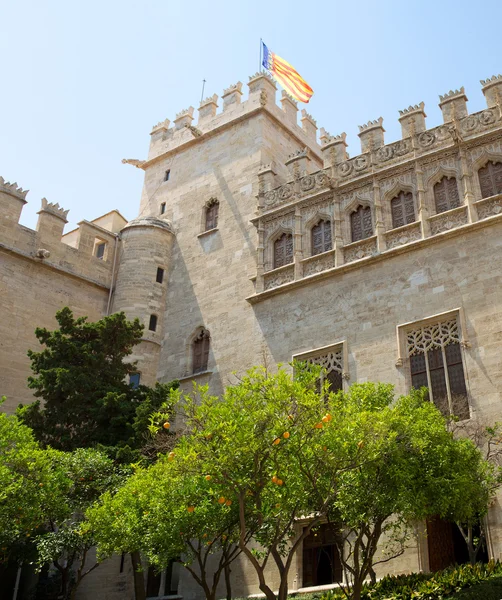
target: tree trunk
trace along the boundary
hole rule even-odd
[[[232,600],[231,585],[231,581],[230,577],[231,571],[229,564],[226,564],[224,568],[224,572],[226,588],[226,600]]]
[[[281,578],[278,596],[278,600],[287,600],[288,592],[288,574],[289,570],[281,574]]]
[[[360,600],[361,598],[362,586],[362,582],[358,579],[360,578],[355,578],[354,581],[353,585],[352,590],[351,600]]]
[[[130,553],[133,570],[135,596],[135,600],[146,600],[146,594],[144,577],[142,569],[141,559],[139,551],[135,551]]]

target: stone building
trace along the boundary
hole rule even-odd
[[[481,82],[487,108],[469,115],[464,88],[439,97],[444,124],[427,130],[423,103],[400,111],[402,139],[385,145],[382,118],[360,126],[361,153],[349,159],[345,133],[334,137],[321,128],[318,142],[316,121],[303,109],[299,126],[296,103],[284,93],[276,105],[276,84],[261,72],[248,80],[249,94],[244,102],[241,82],[201,102],[196,126],[192,107],[153,127],[147,160],[124,160],[144,171],[145,179],[138,217],[127,224],[116,210],[63,236],[66,211],[43,200],[36,232],[17,224],[27,192],[0,180],[0,269],[2,317],[0,327],[1,394],[8,395],[7,410],[31,398],[25,383],[29,370],[26,349],[35,346],[34,325],[53,327],[55,310],[65,305],[93,320],[120,309],[145,323],[144,337],[135,354],[142,383],[179,379],[188,390],[196,379],[218,394],[232,379],[231,374],[261,363],[287,363],[295,357],[323,364],[334,389],[349,386],[352,382],[381,381],[393,383],[400,394],[415,386],[428,385],[432,402],[462,418],[491,422],[502,419],[502,79],[500,75]],[[420,525],[417,545],[385,567],[390,572],[426,570],[456,559],[454,533],[443,522]],[[326,569],[325,557],[334,551],[328,537],[306,541],[291,572],[290,589],[335,582],[340,573]],[[128,570],[117,560],[102,566],[84,584],[78,598],[132,598]],[[501,496],[488,515],[488,555],[499,559],[502,553]],[[242,596],[259,592],[255,575],[244,559],[233,568],[235,595]],[[188,575],[179,572],[163,592],[177,592],[188,600],[202,596]]]

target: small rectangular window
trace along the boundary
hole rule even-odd
[[[129,376],[129,382],[131,386],[135,389],[139,387],[141,375],[139,372],[135,372],[137,373],[131,373]]]
[[[106,242],[101,242],[103,243],[99,243],[96,245],[95,256],[99,259],[103,260],[104,258],[106,246]]]
[[[160,214],[164,214],[165,212],[166,207],[166,203],[164,201],[162,204],[161,202],[160,209]]]
[[[164,270],[164,269],[159,267],[157,269],[156,282],[161,284],[162,282],[163,284]]]
[[[153,314],[151,316],[150,314],[149,326],[149,330],[152,331],[156,331],[157,323],[157,316]]]
[[[170,170],[166,170],[165,173],[164,177],[164,181],[168,181],[170,177]]]

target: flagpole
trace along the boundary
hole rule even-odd
[[[258,72],[261,72],[262,70],[262,39],[260,36],[260,43],[259,60],[259,68]]]

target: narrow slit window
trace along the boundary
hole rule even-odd
[[[160,204],[160,214],[164,214],[166,209],[166,203],[164,202]]]
[[[106,246],[106,242],[101,242],[96,245],[96,250],[95,255],[98,259],[103,260],[105,255]]]
[[[169,181],[170,177],[170,170],[166,170],[164,176],[164,180],[165,182]]]
[[[157,317],[155,314],[151,314],[153,315],[150,315],[149,326],[149,330],[153,332],[155,332],[157,327]]]
[[[164,273],[164,269],[160,267],[157,268],[156,281],[157,283],[161,284],[163,283]]]
[[[139,387],[140,383],[141,375],[138,371],[134,373],[130,373],[129,378],[129,382],[131,386],[135,389]]]
[[[199,373],[207,370],[210,344],[210,333],[206,329],[202,329],[193,342],[192,347],[193,360],[192,361],[192,370],[193,374]]]
[[[205,209],[205,232],[216,228],[218,224],[219,208],[219,202],[215,199],[210,200]]]

